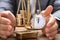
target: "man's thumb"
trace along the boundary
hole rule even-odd
[[[45,17],[50,15],[53,10],[53,8],[50,4],[44,11],[43,13]]]

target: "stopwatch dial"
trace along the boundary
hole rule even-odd
[[[37,14],[35,15],[34,16],[31,21],[31,24],[32,28],[36,29],[40,29],[44,28],[46,22],[45,18],[41,15],[39,14],[38,16]]]

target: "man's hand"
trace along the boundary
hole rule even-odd
[[[53,9],[53,7],[51,5],[47,7],[46,10],[42,11],[43,16],[46,18],[46,22],[47,22],[44,30],[43,31],[44,33],[50,40],[54,38],[57,32],[58,25],[56,20],[51,14],[51,13]]]
[[[0,12],[0,37],[5,38],[6,38],[13,33],[15,24],[16,22],[15,16],[9,11],[2,11],[4,12]]]

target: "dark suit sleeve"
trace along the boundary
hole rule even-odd
[[[53,15],[56,19],[60,21],[60,0],[55,0],[53,6],[54,8]]]
[[[59,24],[59,28],[58,30],[60,33],[60,0],[55,0],[55,1],[53,5],[54,8],[53,15],[57,20],[58,26]]]
[[[8,11],[14,12],[15,2],[15,0],[0,0],[0,13],[1,11],[10,10]]]

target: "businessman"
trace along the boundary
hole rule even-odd
[[[46,26],[43,31],[43,32],[49,39],[53,39],[55,36],[58,30],[57,30],[59,26],[60,16],[60,0],[40,0],[40,3],[42,12],[40,13],[44,13],[43,14],[47,20],[47,22]],[[0,37],[5,38],[6,38],[12,34],[13,34],[14,29],[16,21],[16,19],[14,15],[15,15],[17,10],[18,0],[0,0]],[[31,0],[30,5],[31,3],[30,7],[31,5],[31,10],[33,7],[33,1],[35,0]],[[38,10],[38,6],[36,4],[37,8]],[[50,5],[50,6],[49,7],[49,5]],[[32,11],[33,11],[34,10],[32,10]]]

